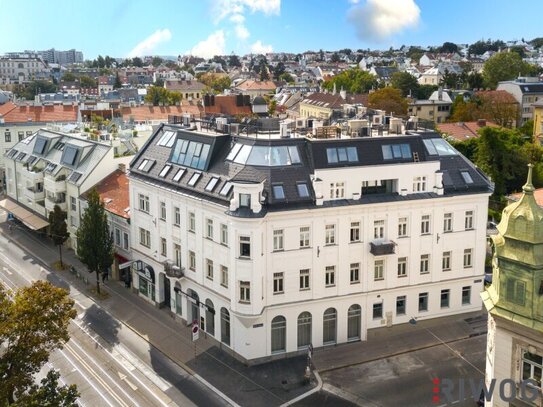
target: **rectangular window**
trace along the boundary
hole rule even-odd
[[[443,231],[444,233],[451,232],[452,232],[452,213],[445,213],[444,216],[444,220]]]
[[[350,241],[351,243],[360,241],[360,222],[351,222],[350,231]]]
[[[350,266],[350,283],[352,284],[359,283],[360,281],[360,263],[351,263]]]
[[[376,303],[374,304],[373,305],[373,319],[382,319],[383,313],[383,304],[381,303]]]
[[[400,257],[399,259],[398,257],[397,272],[397,276],[400,277],[406,277],[407,275],[407,257]]]
[[[472,267],[472,249],[465,249],[464,252],[463,260],[463,264],[464,268],[468,268]]]
[[[430,215],[423,215],[421,219],[421,233],[422,235],[429,234],[430,232]]]
[[[374,239],[382,239],[384,238],[384,234],[385,222],[384,220],[378,220],[374,221]]]
[[[462,305],[467,305],[471,303],[471,286],[466,286],[462,288]]]
[[[420,176],[418,177],[414,177],[413,182],[413,192],[422,192],[426,191],[426,177],[424,176]]]
[[[420,260],[420,274],[425,274],[429,273],[429,259],[430,255],[428,254],[422,254]]]
[[[328,245],[334,245],[335,243],[335,225],[326,225],[325,228],[325,244]]]
[[[240,302],[245,303],[250,303],[250,282],[244,281],[240,281]]]
[[[251,202],[251,195],[249,194],[239,194],[239,206],[241,207],[245,207],[250,208]]]
[[[160,219],[164,221],[166,220],[166,203],[164,202],[160,202]]]
[[[209,239],[213,240],[214,229],[213,224],[213,220],[208,218],[207,220],[206,218],[206,237]]]
[[[161,255],[163,256],[167,256],[167,242],[165,238],[161,238]]]
[[[24,131],[19,131],[18,134],[18,141],[19,141],[23,140],[25,136],[24,135]]]
[[[531,353],[528,351],[523,351],[522,356],[522,380],[525,380],[532,379],[540,390],[542,386],[543,357],[540,353]]]
[[[398,296],[396,300],[396,314],[397,316],[406,314],[406,297],[405,295],[403,296]]]
[[[374,265],[374,280],[376,281],[383,280],[384,278],[384,260],[375,260]]]
[[[284,293],[284,275],[283,271],[278,273],[274,273],[273,278],[273,294],[280,294]]]
[[[405,237],[408,235],[407,232],[407,217],[402,217],[398,219],[398,237]]]
[[[524,306],[525,302],[526,290],[526,282],[517,280],[514,278],[509,278],[506,282],[506,300],[517,305]]]
[[[227,246],[228,246],[228,228],[226,224],[221,224],[221,244]]]
[[[228,285],[229,280],[228,269],[226,266],[221,265],[221,285],[225,287],[228,287],[229,283]]]
[[[273,233],[273,251],[279,251],[284,250],[284,232],[281,228],[281,230],[274,230]]]
[[[299,286],[300,290],[306,290],[310,289],[310,270],[308,269],[302,269],[304,270],[300,270],[299,281]]]
[[[149,196],[147,196],[143,194],[139,194],[139,210],[144,212],[149,213]]]
[[[194,252],[193,251],[189,251],[189,256],[188,254],[189,260],[189,269],[193,271],[196,271],[196,256]]]
[[[419,301],[418,308],[419,312],[428,311],[428,293],[426,292],[424,293],[420,293],[419,296]]]
[[[241,236],[239,237],[240,249],[240,257],[245,258],[250,258],[251,256],[251,246],[250,237],[248,236]]]
[[[117,246],[121,246],[121,234],[120,230],[115,228],[115,243]]]
[[[175,264],[177,267],[181,267],[181,247],[179,244],[175,244],[175,242],[173,246]]]
[[[194,233],[196,229],[195,213],[193,212],[189,212],[188,215],[188,231]]]
[[[449,289],[443,289],[442,291],[441,289],[440,304],[441,308],[447,308],[449,307],[450,291]]]
[[[330,199],[339,199],[344,198],[345,194],[345,187],[344,182],[338,182],[334,183],[330,183]]]
[[[6,143],[10,143],[11,141],[11,133],[9,132],[5,132],[5,141]]]
[[[128,250],[129,248],[129,237],[128,233],[124,232],[123,233],[123,249]]]
[[[179,207],[174,207],[174,226],[180,226],[180,217],[181,219],[180,209]]]
[[[473,228],[473,211],[466,211],[465,214],[465,229],[468,230],[474,229]]]
[[[326,266],[325,273],[325,283],[326,287],[336,286],[335,285],[335,266]]]
[[[71,209],[72,211],[76,211],[77,210],[76,205],[76,198],[74,197],[70,197],[70,203]]]
[[[139,228],[140,234],[140,244],[145,247],[150,248],[150,231],[146,230],[142,228]]]
[[[451,268],[451,252],[449,251],[445,251],[447,252],[443,252],[442,263],[442,271],[449,271]]]
[[[310,246],[310,228],[308,227],[302,227],[300,228],[300,232],[299,247],[302,248],[306,248]]]
[[[212,280],[213,280],[214,276],[214,268],[213,261],[209,259],[206,259],[206,278]]]

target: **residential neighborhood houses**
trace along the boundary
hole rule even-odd
[[[226,361],[240,371],[260,368],[280,371],[300,362],[304,381],[285,380],[282,389],[297,395],[323,386],[318,367],[322,360],[337,360],[336,370],[348,368],[349,352],[363,354],[361,344],[383,343],[413,326],[419,336],[441,321],[462,326],[481,322],[489,311],[494,349],[489,342],[487,376],[512,367],[514,356],[503,362],[495,352],[516,342],[541,394],[541,341],[533,340],[534,332],[541,332],[541,314],[528,312],[522,282],[539,261],[524,259],[517,274],[514,244],[532,247],[541,241],[535,220],[522,232],[521,208],[539,217],[532,194],[543,182],[543,47],[538,40],[517,42],[489,41],[428,47],[407,46],[381,51],[354,49],[219,55],[206,59],[191,55],[84,59],[81,50],[11,51],[0,57],[0,205],[10,232],[21,232],[50,243],[54,211],[62,210],[69,236],[61,246],[74,263],[82,260],[80,231],[95,192],[99,197],[113,246],[113,259],[96,277],[98,289],[93,298],[101,302],[99,284],[123,288],[108,295],[125,297],[152,311],[153,319],[190,339],[175,346],[184,349],[182,369],[192,369],[232,400],[236,386],[223,384],[205,367],[204,357]],[[541,296],[540,280],[530,280],[530,293]],[[506,337],[513,324],[523,324],[522,334]],[[356,404],[348,393],[334,386],[337,397]],[[446,343],[436,334],[427,347]],[[520,323],[511,314],[515,309],[524,315]],[[515,368],[517,382],[527,374]],[[542,301],[530,299],[537,308]]]

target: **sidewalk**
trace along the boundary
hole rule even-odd
[[[149,352],[161,352],[190,373],[198,375],[240,405],[262,406],[279,405],[310,390],[316,384],[303,385],[301,381],[306,361],[305,356],[284,359],[248,368],[220,348],[221,344],[202,333],[196,345],[192,342],[190,328],[164,309],[159,309],[125,288],[123,282],[109,281],[103,286],[110,298],[97,301],[98,305],[150,343],[153,347]],[[472,313],[417,322],[417,325],[406,324],[385,328],[379,328],[368,331],[367,341],[315,349],[313,363],[320,373],[430,347],[486,333],[486,313],[481,312]],[[49,268],[52,263],[58,260],[58,251],[48,239],[39,237],[24,229],[8,232],[6,224],[1,222],[0,229],[4,234],[25,251],[32,253]],[[95,286],[95,275],[89,275],[72,250],[63,250],[63,260],[82,272],[88,279],[88,285],[67,271],[57,272],[62,279],[80,291],[92,297],[88,289]],[[111,343],[115,343],[115,328],[99,322],[104,320],[93,306],[84,318],[98,334]]]

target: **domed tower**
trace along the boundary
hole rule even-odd
[[[541,386],[543,362],[543,209],[538,206],[534,197],[534,187],[532,183],[532,166],[529,165],[528,175],[521,199],[505,208],[498,229],[498,234],[492,237],[494,245],[493,268],[493,283],[481,294],[485,306],[489,314],[487,349],[486,381],[488,388],[492,379],[496,379],[496,386],[492,399],[486,406],[523,406],[542,406]],[[500,397],[499,386],[505,379],[514,380],[516,387],[513,396],[504,398]],[[527,385],[526,379],[532,379]]]

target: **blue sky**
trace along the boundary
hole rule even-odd
[[[0,0],[0,39],[0,53],[27,49],[36,50],[55,48],[61,50],[75,48],[84,52],[85,58],[95,58],[98,54],[119,57],[139,55],[174,55],[190,53],[206,57],[218,53],[227,54],[272,51],[301,52],[307,50],[351,48],[386,49],[403,45],[438,45],[444,42],[469,43],[484,38],[509,40],[542,36],[541,19],[543,12],[543,1],[531,0],[383,0],[117,0],[56,0],[52,1],[34,0],[15,1]]]

